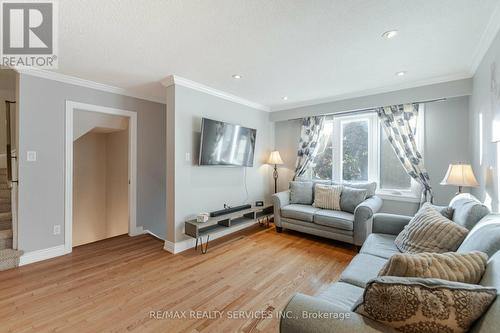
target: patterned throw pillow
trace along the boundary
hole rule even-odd
[[[455,333],[467,332],[473,323],[484,314],[496,297],[496,289],[493,288],[434,279],[387,277],[380,277],[369,282],[366,287],[363,295],[353,307],[353,311],[357,313],[386,325],[402,332],[414,333],[418,332]]]
[[[340,205],[340,201],[343,185],[332,185],[316,184],[314,191],[314,201],[313,206],[317,208],[327,209],[332,210],[341,210]]]
[[[452,281],[475,284],[479,283],[485,271],[488,258],[487,254],[477,251],[466,253],[462,253],[450,252],[441,254],[437,253],[424,253],[412,254],[404,253],[391,256],[379,273],[379,276],[420,277],[418,278],[434,278]]]
[[[429,252],[437,253],[452,252],[456,251],[468,233],[467,229],[455,223],[444,217],[434,209],[430,207],[423,207],[404,228],[394,241],[397,248],[402,252],[416,253]]]

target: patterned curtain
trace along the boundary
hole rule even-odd
[[[421,202],[433,201],[433,194],[428,173],[425,168],[422,156],[418,150],[415,138],[419,105],[413,104],[395,105],[377,108],[378,115],[388,139],[393,149],[405,170],[409,176],[422,185],[423,190]]]
[[[325,118],[324,116],[317,116],[313,117],[309,117],[303,118],[302,122],[301,135],[297,155],[296,168],[295,173],[294,180],[304,174],[316,155],[319,147],[318,142],[322,131]]]

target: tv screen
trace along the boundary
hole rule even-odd
[[[203,118],[202,121],[200,153],[199,158],[199,165],[226,166],[238,166],[253,167],[254,152],[256,136],[256,130],[229,123]]]

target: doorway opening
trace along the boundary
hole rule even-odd
[[[136,224],[136,173],[137,159],[136,155],[137,125],[136,113],[128,111],[94,105],[67,101],[66,106],[66,193],[65,248],[68,253],[73,247],[128,233],[131,237],[141,233]]]

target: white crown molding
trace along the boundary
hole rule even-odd
[[[179,85],[205,93],[211,95],[236,103],[250,107],[256,109],[268,112],[270,111],[270,107],[251,101],[247,100],[243,98],[227,93],[193,81],[180,77],[176,75],[171,75],[160,82],[166,87],[173,85]]]
[[[481,62],[489,49],[493,41],[497,35],[500,31],[500,2],[496,7],[481,37],[473,55],[472,62],[470,69],[472,75],[474,75]]]
[[[79,86],[97,90],[120,95],[146,100],[163,104],[165,104],[165,100],[151,96],[148,96],[132,92],[127,89],[104,84],[59,73],[32,67],[31,68],[21,67],[13,67],[12,69],[21,74],[33,76],[46,79]]]
[[[289,103],[275,106],[271,106],[270,112],[281,111],[327,103],[350,99],[357,98],[379,94],[394,92],[401,90],[414,88],[447,82],[471,78],[471,74],[467,73],[460,73],[458,74],[452,75],[404,83],[383,87],[358,91],[351,93],[310,100]]]
[[[25,253],[20,257],[20,261],[19,265],[22,266],[33,263],[45,260],[64,255],[69,254],[72,250],[67,250],[64,245],[61,245],[49,248]]]

